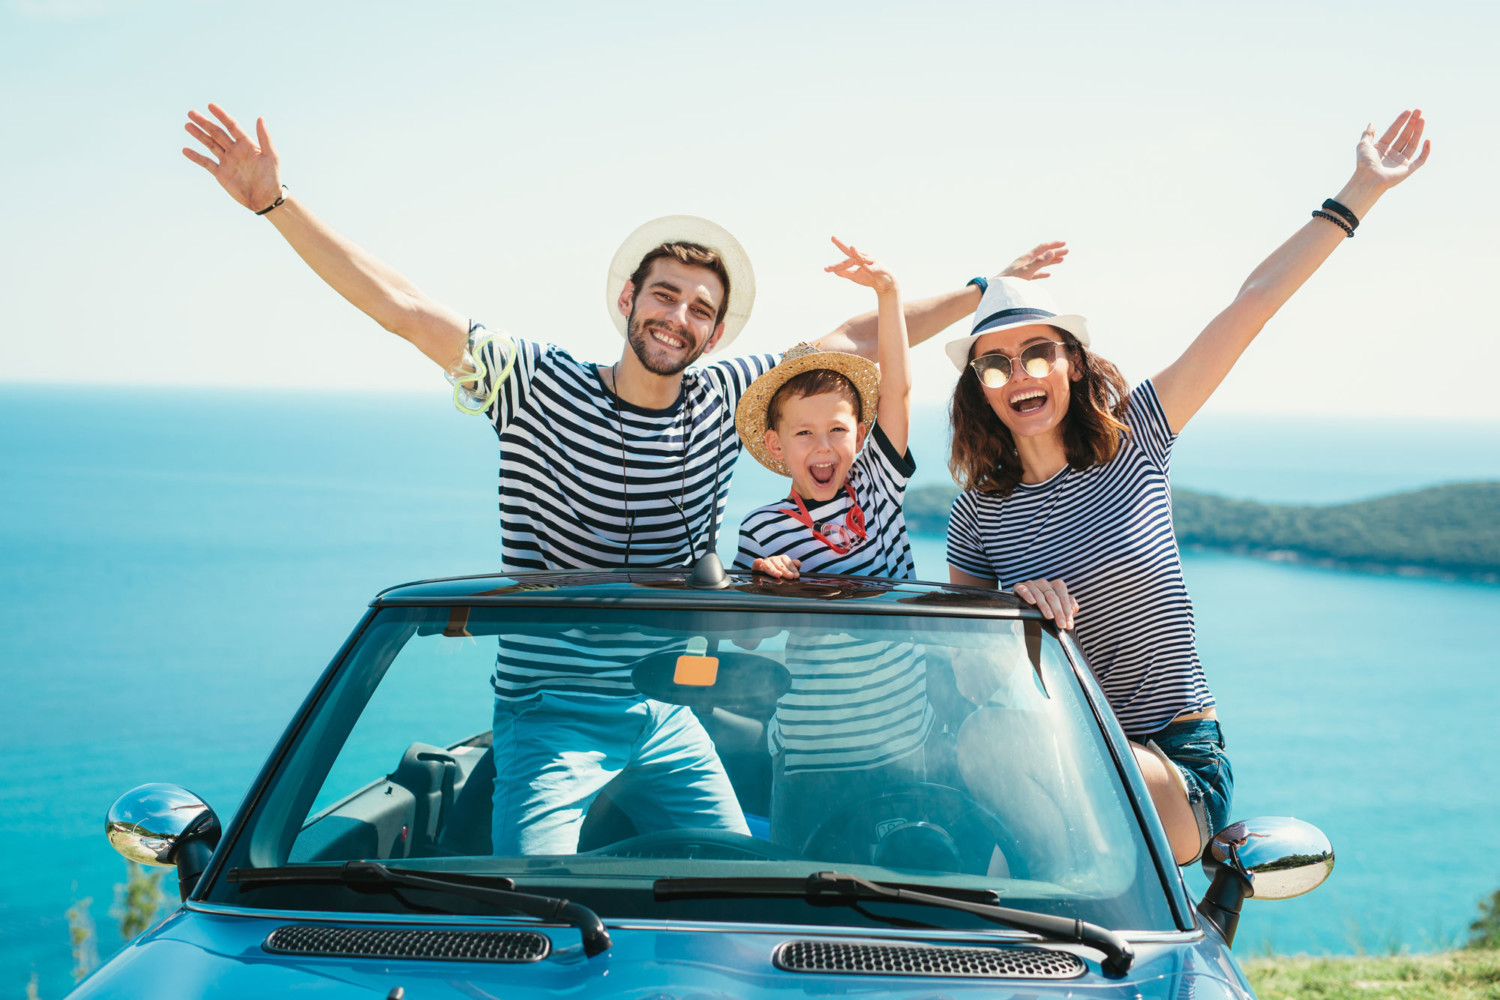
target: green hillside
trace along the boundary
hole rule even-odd
[[[1260,1000],[1293,1000],[1297,998],[1317,998],[1321,1000],[1384,1000],[1389,997],[1404,1000],[1494,1000],[1500,993],[1500,951],[1473,948],[1432,954],[1322,957],[1254,957],[1245,962],[1246,973]]]
[[[1180,544],[1272,557],[1324,561],[1368,570],[1428,572],[1500,582],[1500,481],[1447,485],[1347,504],[1331,505],[1276,505],[1230,499],[1186,490],[1174,490],[1174,521]],[[943,534],[955,488],[930,486],[913,490],[907,495],[906,516],[912,532]]]

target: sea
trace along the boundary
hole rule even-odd
[[[10,836],[10,865],[0,880],[0,996],[23,996],[34,972],[42,997],[61,997],[74,981],[66,910],[86,901],[101,959],[121,947],[114,893],[126,866],[103,838],[105,811],[119,794],[144,781],[172,781],[194,790],[226,818],[233,813],[277,736],[377,590],[398,582],[497,569],[496,442],[486,422],[456,413],[441,395],[0,384],[0,836]],[[1235,816],[1294,815],[1320,826],[1336,846],[1336,870],[1320,889],[1296,900],[1247,903],[1236,947],[1239,954],[1425,951],[1461,944],[1480,903],[1500,886],[1500,585],[1428,577],[1373,574],[1190,550],[1183,557],[1205,662],[1235,766]],[[1449,482],[1500,479],[1500,423],[1199,415],[1174,452],[1176,486],[1267,502],[1338,503]],[[739,464],[719,549],[729,559],[740,515],[783,494],[783,482],[745,458]],[[945,483],[945,414],[931,406],[915,414],[916,485]],[[946,580],[942,538],[914,537],[919,577]],[[1206,883],[1193,868],[1186,873],[1195,895]]]

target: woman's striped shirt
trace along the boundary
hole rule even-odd
[[[935,718],[926,696],[925,659],[922,648],[912,642],[861,639],[847,633],[811,634],[798,632],[787,637],[784,662],[792,676],[792,687],[781,699],[767,732],[771,751],[784,754],[784,773],[872,768],[905,756],[925,743]],[[782,553],[801,560],[801,574],[848,574],[914,580],[915,572],[902,509],[903,492],[916,467],[909,453],[899,456],[877,423],[847,479],[865,516],[866,538],[841,555],[814,537],[807,526],[783,512],[796,506],[788,499],[752,511],[742,522],[736,568],[750,569],[754,559]],[[827,535],[846,522],[851,501],[842,490],[833,500],[807,503],[809,515]]]
[[[1043,484],[1020,484],[1009,496],[967,490],[952,506],[948,534],[948,563],[965,573],[997,581],[1005,590],[1024,580],[1062,578],[1081,606],[1075,620],[1077,638],[1124,731],[1134,739],[1154,734],[1179,714],[1204,710],[1214,705],[1197,653],[1193,608],[1184,584],[1179,548],[1173,530],[1169,470],[1174,438],[1153,385],[1147,380],[1131,393],[1125,421],[1130,430],[1113,460],[1079,471],[1068,466]]]

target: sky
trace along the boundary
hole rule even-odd
[[[579,357],[613,362],[621,343],[605,311],[604,272],[619,240],[644,220],[676,212],[706,215],[733,231],[751,254],[759,288],[753,316],[735,350],[776,350],[819,335],[874,304],[871,292],[824,274],[836,234],[886,262],[911,298],[959,287],[1044,239],[1066,239],[1073,253],[1048,284],[1063,309],[1088,316],[1096,348],[1137,381],[1168,365],[1267,255],[1348,179],[1360,130],[1418,105],[1429,119],[1430,163],[1387,196],[1264,332],[1210,404],[1211,411],[1500,421],[1500,344],[1482,293],[1500,264],[1500,209],[1487,194],[1500,153],[1493,113],[1500,82],[1491,50],[1500,10],[1491,4],[1075,2],[785,3],[231,3],[177,0],[0,0],[0,318],[0,381],[59,382],[59,403],[79,400],[93,383],[445,391],[437,368],[323,287],[268,225],[231,201],[207,173],[183,158],[185,111],[216,101],[248,125],[263,114],[282,158],[283,179],[308,207],[441,300],[494,328],[563,345]],[[946,400],[954,379],[937,337],[915,353],[916,400]]]

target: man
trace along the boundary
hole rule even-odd
[[[745,388],[778,360],[770,354],[689,367],[707,352],[727,344],[745,324],[753,299],[753,276],[743,250],[730,234],[706,221],[683,216],[657,220],[633,232],[616,256],[609,280],[611,314],[627,341],[619,360],[609,366],[578,362],[559,347],[495,334],[425,295],[394,270],[326,225],[282,186],[275,149],[262,118],[254,140],[222,109],[210,103],[211,118],[191,111],[186,129],[207,151],[182,151],[211,174],[238,203],[268,220],[321,279],[380,325],[411,342],[454,380],[460,404],[489,416],[501,443],[500,500],[503,563],[507,570],[686,566],[707,547],[707,525],[719,523],[740,444],[732,415]],[[627,769],[644,781],[672,824],[746,831],[745,822],[706,732],[687,709],[644,699],[635,691],[621,647],[635,657],[652,643],[643,634],[601,643],[581,632],[559,637],[502,636],[496,676],[495,754],[501,779],[496,781],[494,838],[497,853],[559,853],[575,849],[583,814],[605,784]],[[973,285],[907,306],[910,340],[917,344],[974,310],[981,291]],[[873,312],[846,322],[816,346],[874,357],[877,321]],[[1060,243],[1040,246],[1002,272],[1032,278],[1067,254]],[[567,699],[538,706],[543,691]]]

